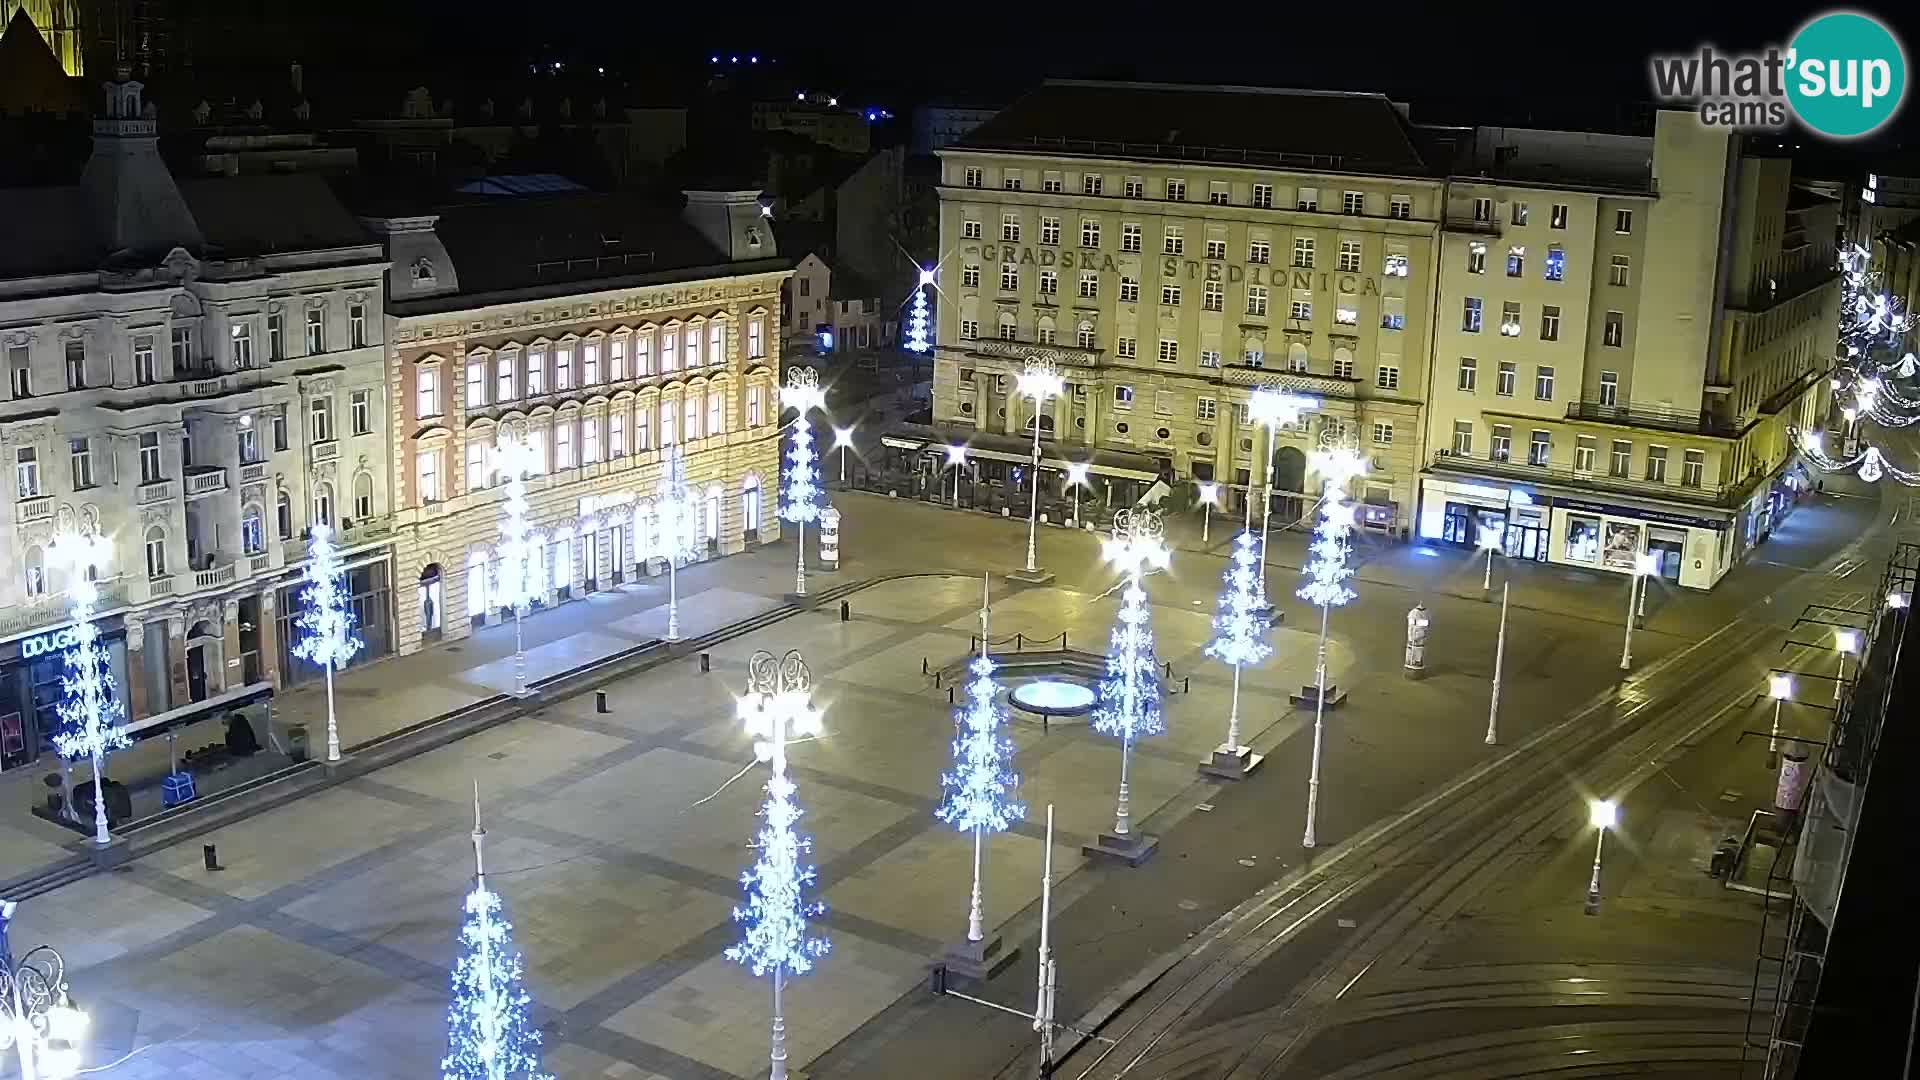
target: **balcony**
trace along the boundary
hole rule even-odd
[[[1655,406],[1637,405],[1621,406],[1585,401],[1569,402],[1566,419],[1602,423],[1637,428],[1725,438],[1737,437],[1744,426],[1733,419],[1716,417],[1707,411],[1687,411]]]
[[[225,468],[216,466],[196,466],[189,468],[185,477],[186,497],[191,500],[226,491],[228,487],[227,473]]]
[[[168,501],[175,497],[174,483],[170,480],[154,480],[138,485],[136,503],[143,506]]]
[[[1229,386],[1270,386],[1283,391],[1327,397],[1351,398],[1355,395],[1356,381],[1332,376],[1267,368],[1255,368],[1243,365],[1227,365],[1222,368],[1223,380]]]
[[[51,520],[54,515],[54,498],[50,495],[39,495],[20,499],[16,506],[16,519],[19,524],[26,525]]]
[[[1483,219],[1464,214],[1449,212],[1444,219],[1443,226],[1445,231],[1452,232],[1498,236],[1502,230],[1497,219]]]
[[[1692,485],[1611,475],[1595,470],[1582,470],[1556,465],[1536,465],[1514,460],[1500,460],[1460,455],[1444,449],[1435,453],[1430,466],[1432,472],[1507,479],[1528,483],[1564,485],[1572,488],[1605,491],[1707,506],[1729,507],[1736,504],[1743,489],[1719,484]]]
[[[229,391],[229,385],[226,377],[217,375],[208,376],[201,373],[194,373],[199,376],[184,383],[184,392],[188,397],[195,398],[217,397]]]
[[[193,587],[196,591],[232,584],[237,578],[237,562],[229,562],[224,565],[193,572]]]
[[[257,575],[269,571],[271,564],[270,554],[260,553],[249,556],[251,573]]]
[[[174,595],[175,578],[168,576],[149,578],[148,584],[150,597],[162,597]]]
[[[325,441],[315,442],[310,445],[310,459],[314,464],[336,460],[339,453],[339,444],[337,440],[330,439]]]
[[[1022,363],[1030,359],[1047,359],[1062,367],[1089,367],[1097,364],[1102,356],[1101,350],[1088,350],[1070,346],[1036,344],[982,339],[971,342],[966,351],[977,356],[1000,358]]]
[[[264,480],[267,474],[267,466],[265,462],[244,463],[240,469],[240,484],[246,484],[259,482]]]

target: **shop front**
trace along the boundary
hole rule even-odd
[[[1465,482],[1424,478],[1419,536],[1464,548],[1479,548],[1482,536],[1490,534],[1500,539],[1502,553],[1508,558],[1541,561],[1549,559],[1547,506],[1543,506],[1533,491],[1523,486]]]
[[[383,553],[369,561],[348,567],[347,574],[348,592],[356,630],[364,646],[344,665],[350,667],[390,654],[393,650],[392,604],[389,555]],[[284,687],[293,687],[321,677],[321,670],[310,662],[296,656],[293,651],[302,634],[297,625],[302,587],[298,581],[279,587],[275,608],[277,645],[279,650],[279,669]]]
[[[1556,496],[1552,503],[1548,558],[1553,562],[1624,574],[1633,573],[1640,552],[1655,555],[1658,576],[1680,587],[1709,589],[1727,569],[1734,557],[1732,521],[1648,508]]]
[[[54,755],[53,740],[61,725],[58,709],[62,698],[66,649],[73,643],[74,631],[71,626],[58,626],[0,644],[0,770],[17,769]],[[114,684],[113,691],[125,711],[127,707],[127,664],[126,631],[122,616],[109,616],[96,621],[99,643],[106,652]]]

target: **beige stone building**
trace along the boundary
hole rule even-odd
[[[761,215],[757,192],[689,192],[685,211],[661,211],[629,197],[576,194],[481,200],[420,216],[378,219],[394,263],[388,307],[388,375],[393,424],[398,576],[405,584],[395,626],[399,651],[466,636],[474,625],[505,616],[498,554],[504,493],[492,451],[509,432],[532,441],[540,466],[528,483],[529,521],[539,541],[535,610],[664,570],[655,553],[655,506],[667,447],[684,448],[687,479],[703,500],[698,526],[712,556],[777,538],[779,293],[790,271]]]
[[[1358,443],[1374,466],[1362,490],[1369,526],[1399,531],[1412,524],[1444,183],[1430,170],[1400,109],[1381,95],[1051,81],[940,152],[940,262],[933,420],[946,437],[967,439],[988,470],[1027,459],[1016,443],[1033,432],[1032,402],[1016,395],[1013,382],[1030,356],[1048,356],[1060,366],[1070,386],[1041,416],[1043,483],[1054,484],[1067,461],[1089,461],[1096,495],[1116,504],[1151,479],[1223,481],[1241,490],[1261,478],[1270,452],[1282,490],[1304,491],[1306,455],[1324,434]],[[1319,398],[1320,408],[1270,446],[1246,415],[1247,396],[1262,383]]]
[[[1432,453],[1422,481],[1420,536],[1470,546],[1491,528],[1508,556],[1629,572],[1639,551],[1657,555],[1662,576],[1684,587],[1708,588],[1780,522],[1805,478],[1793,465],[1789,426],[1820,426],[1826,411],[1838,293],[1834,266],[1838,203],[1793,186],[1790,161],[1745,155],[1725,131],[1702,127],[1690,113],[1663,112],[1650,139],[1496,127],[1458,133],[1443,225],[1427,441]]]

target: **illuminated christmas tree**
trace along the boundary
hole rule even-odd
[[[476,786],[473,840],[476,869],[473,886],[464,903],[465,919],[460,932],[462,950],[452,973],[452,1001],[449,1008],[448,1052],[441,1065],[444,1080],[552,1080],[540,1071],[537,1051],[542,1037],[530,1018],[531,998],[522,985],[523,962],[512,941],[512,924],[505,916],[501,898],[486,885],[483,848],[485,832],[480,823],[478,790]]]

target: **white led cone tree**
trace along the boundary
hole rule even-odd
[[[522,626],[524,615],[534,593],[534,553],[537,549],[531,538],[528,517],[530,509],[526,491],[526,476],[539,470],[539,453],[521,431],[503,438],[494,449],[494,469],[506,477],[505,498],[501,507],[501,572],[503,598],[512,606],[515,629],[515,694],[524,696],[528,692]]]
[[[986,592],[988,586],[984,580],[979,653],[969,663],[970,678],[965,688],[967,703],[955,713],[959,731],[953,743],[954,766],[942,776],[944,800],[935,812],[938,819],[972,835],[974,851],[967,938],[971,943],[984,940],[981,870],[984,835],[1001,832],[1024,818],[1025,807],[1014,798],[1019,780],[1010,768],[1015,746],[1005,733],[1006,713],[998,703],[999,687],[994,677],[995,666],[989,656],[989,610]]]
[[[812,431],[808,415],[810,410],[824,408],[824,394],[818,384],[818,374],[811,368],[795,367],[788,370],[786,385],[780,390],[782,407],[796,410],[790,450],[787,456],[788,467],[780,516],[796,525],[797,568],[796,575],[796,595],[806,596],[805,525],[819,518],[821,493]]]
[[[56,751],[67,760],[89,759],[93,776],[94,842],[103,848],[111,843],[105,793],[104,764],[108,752],[132,745],[125,729],[124,709],[114,693],[108,654],[100,645],[94,620],[100,597],[95,575],[108,564],[112,550],[108,541],[97,535],[68,532],[58,537],[50,549],[66,577],[73,643],[65,650],[61,700],[58,709],[62,727],[53,739]]]
[[[1098,687],[1098,702],[1091,716],[1094,730],[1122,739],[1121,766],[1114,835],[1125,839],[1131,832],[1128,770],[1132,744],[1136,739],[1164,732],[1160,684],[1156,668],[1151,613],[1142,581],[1148,568],[1164,568],[1170,563],[1161,520],[1157,512],[1135,508],[1122,510],[1115,514],[1112,537],[1104,543],[1104,556],[1127,577],[1120,610],[1111,635],[1106,671]]]
[[[441,1062],[443,1080],[552,1080],[539,1067],[538,1050],[542,1036],[530,1018],[531,998],[523,986],[523,959],[513,943],[511,922],[507,919],[500,896],[487,886],[484,867],[484,838],[477,786],[474,799],[475,823],[472,838],[476,870],[474,884],[465,899],[463,924],[459,936],[461,951],[452,973],[452,998],[448,1013],[448,1052]]]
[[[1256,591],[1260,573],[1258,543],[1250,530],[1242,530],[1223,575],[1224,585],[1214,622],[1215,635],[1205,648],[1205,654],[1233,668],[1232,692],[1226,739],[1217,749],[1209,771],[1223,770],[1232,775],[1243,773],[1251,764],[1250,749],[1242,744],[1238,711],[1242,670],[1265,659],[1273,651],[1267,640],[1270,625]]]
[[[308,562],[302,573],[302,609],[295,623],[302,633],[293,650],[296,655],[324,668],[327,696],[327,762],[338,762],[342,756],[335,711],[334,672],[364,647],[356,632],[356,621],[350,605],[346,568],[331,527],[323,523],[312,526]]]
[[[1353,479],[1366,473],[1365,459],[1353,448],[1328,439],[1313,455],[1309,466],[1323,481],[1320,515],[1305,572],[1306,580],[1296,591],[1297,596],[1321,608],[1320,630],[1316,658],[1315,717],[1307,813],[1303,847],[1312,848],[1317,844],[1316,830],[1327,689],[1327,635],[1330,608],[1346,604],[1357,595],[1347,583],[1354,573],[1349,563],[1349,537],[1355,522],[1356,507],[1347,500],[1347,488]]]
[[[921,268],[909,311],[904,348],[915,353],[925,355],[932,350],[930,311],[927,296],[934,279],[933,270]]]
[[[666,641],[678,641],[681,637],[677,606],[677,566],[692,560],[699,552],[698,518],[700,511],[697,497],[687,482],[683,447],[676,443],[666,452],[661,481],[658,510],[658,531],[654,539],[653,554],[663,559],[669,567],[669,610]]]

